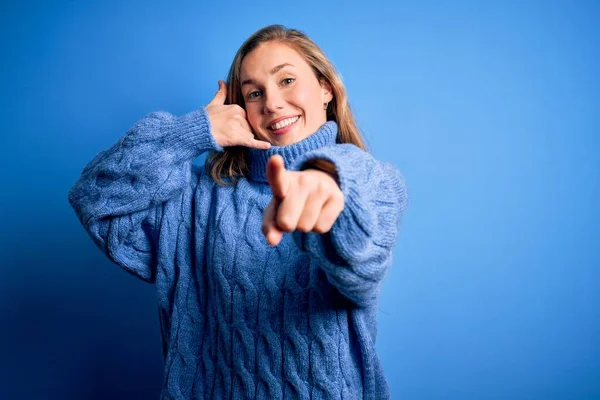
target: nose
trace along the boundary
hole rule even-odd
[[[264,110],[263,110],[265,114],[270,114],[274,113],[283,108],[284,101],[282,96],[279,90],[275,89],[265,89],[263,96],[264,96]]]

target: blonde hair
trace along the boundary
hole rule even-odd
[[[334,66],[319,47],[301,31],[287,28],[281,25],[270,25],[259,30],[249,37],[242,45],[235,56],[227,77],[227,85],[228,91],[225,104],[237,104],[245,108],[244,99],[242,95],[240,78],[242,61],[247,55],[261,44],[275,41],[287,44],[302,56],[313,70],[320,83],[329,82],[334,96],[327,109],[327,120],[334,120],[338,125],[337,143],[351,143],[366,151],[366,146],[359,131],[349,104],[345,87]],[[223,152],[213,151],[208,155],[205,166],[213,179],[220,185],[234,185],[241,176],[249,177],[249,170],[245,148],[241,146],[225,147]],[[228,182],[223,181],[227,178]]]

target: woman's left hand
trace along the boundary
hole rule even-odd
[[[262,231],[266,238],[269,245],[276,246],[281,241],[283,232],[290,232],[294,231],[324,233],[328,232],[344,208],[344,198],[343,194],[334,178],[327,173],[316,169],[309,169],[301,171],[289,171],[285,169],[283,157],[276,155],[270,158],[267,167],[267,178],[273,193],[273,198],[265,210],[263,217]]]

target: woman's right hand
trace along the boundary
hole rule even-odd
[[[225,82],[219,80],[219,88],[213,99],[206,107],[206,109],[211,126],[211,132],[218,145],[222,147],[235,146],[243,146],[266,150],[270,148],[271,144],[265,141],[256,140],[247,119],[245,110],[237,104],[231,105],[225,105],[227,86]]]

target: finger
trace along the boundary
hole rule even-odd
[[[247,120],[245,116],[241,116],[236,116],[237,123],[238,121],[242,129],[253,137],[254,137],[253,129],[252,128]]]
[[[214,97],[208,105],[222,105],[225,103],[227,92],[227,86],[225,82],[219,79],[218,83],[219,87]]]
[[[277,210],[275,220],[278,228],[284,232],[291,232],[295,230],[304,209],[306,201],[309,195],[309,191],[307,186],[299,185],[294,185],[289,191],[287,196],[282,200]]]
[[[248,121],[245,116],[245,114],[237,114],[241,116],[238,117],[236,116],[237,119],[243,129],[251,133],[253,132],[253,131]]]
[[[307,199],[304,206],[302,213],[299,218],[296,229],[302,232],[312,232],[318,220],[324,205],[327,200],[327,197],[319,193],[312,193]]]
[[[282,237],[283,233],[277,228],[275,221],[275,217],[279,203],[274,197],[266,208],[263,215],[263,221],[261,229],[263,234],[267,240],[267,243],[272,246],[277,245],[280,241]]]
[[[235,115],[239,115],[244,120],[247,122],[247,114],[245,109],[239,105],[238,104],[234,104],[232,105],[231,106],[231,112]]]
[[[271,143],[266,141],[258,140],[253,138],[249,138],[244,146],[263,150],[267,150],[271,147]]]
[[[279,155],[274,155],[269,160],[267,164],[266,171],[267,178],[274,196],[280,200],[286,196],[290,185],[290,173],[286,170],[283,157]]]
[[[271,143],[269,142],[256,139],[253,134],[240,127],[234,127],[233,131],[235,135],[238,139],[236,139],[236,145],[259,149],[263,150],[267,150],[271,147]]]
[[[247,137],[246,141],[242,144],[246,147],[255,148],[265,150],[269,149],[271,147],[271,143],[269,142],[255,139],[252,129],[245,117],[245,111],[240,108],[244,114],[237,114],[241,116],[237,118],[239,123],[241,127],[241,132],[237,133]]]
[[[321,233],[325,233],[330,231],[333,225],[343,210],[344,206],[343,196],[332,196],[327,199],[321,210],[317,221],[313,229],[314,232]]]

